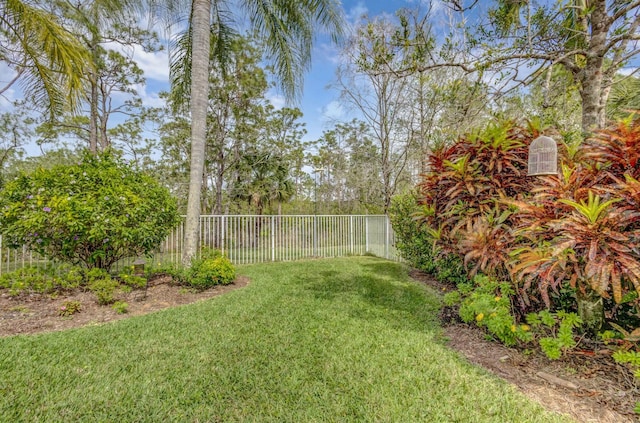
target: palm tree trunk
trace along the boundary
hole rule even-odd
[[[210,46],[210,22],[211,0],[193,0],[192,44],[191,95],[190,105],[191,113],[191,157],[189,191],[185,227],[185,234],[182,264],[189,267],[192,258],[196,255],[198,246],[200,211],[200,199],[204,166],[206,127],[206,120],[208,93],[209,56]]]

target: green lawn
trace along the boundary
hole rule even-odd
[[[541,422],[570,421],[546,412],[499,379],[471,365],[444,346],[436,316],[439,303],[436,294],[409,280],[401,264],[368,257],[243,266],[238,270],[252,279],[250,286],[200,303],[98,326],[35,336],[21,336],[0,339],[0,422],[76,421],[135,422]]]

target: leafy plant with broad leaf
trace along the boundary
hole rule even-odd
[[[511,122],[496,122],[482,130],[461,138],[452,145],[439,147],[428,159],[431,172],[425,176],[421,185],[422,200],[429,212],[421,216],[426,224],[438,234],[437,243],[443,252],[458,254],[474,274],[479,271],[495,275],[507,275],[505,264],[515,239],[511,229],[512,207],[502,201],[508,198],[521,199],[530,191],[531,182],[526,176],[528,146],[537,132],[516,126]]]
[[[523,290],[529,289],[534,281],[547,307],[552,307],[548,289],[556,290],[567,282],[577,290],[579,309],[581,299],[596,296],[606,298],[611,297],[619,304],[626,294],[633,291],[640,292],[640,238],[638,234],[640,227],[640,184],[634,175],[638,173],[638,156],[640,149],[640,126],[637,121],[620,122],[616,127],[601,131],[581,145],[579,154],[586,162],[562,166],[560,175],[538,178],[538,186],[532,189],[533,197],[525,202],[510,202],[518,208],[518,232],[522,237],[523,245],[512,253],[514,260],[512,270],[513,278],[523,280]]]

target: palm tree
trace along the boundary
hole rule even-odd
[[[83,92],[82,76],[92,67],[89,54],[74,35],[61,26],[54,15],[23,0],[0,0],[0,60],[9,66],[15,73],[14,78],[8,81],[2,81],[0,87],[0,95],[4,94],[16,81],[21,81],[25,94],[33,99],[36,104],[43,105],[45,109],[52,117],[66,109],[76,109]]]
[[[224,69],[225,52],[229,38],[241,17],[247,17],[253,29],[264,38],[267,58],[272,62],[282,88],[289,99],[295,98],[302,91],[303,73],[309,68],[314,29],[318,27],[329,32],[336,39],[342,34],[343,20],[340,4],[337,0],[302,0],[285,2],[272,0],[244,0],[237,2],[226,0],[192,0],[189,30],[191,34],[191,43],[186,48],[190,49],[190,85],[191,137],[191,165],[183,257],[183,263],[188,266],[197,249],[199,234],[200,198],[204,166],[208,88],[209,59],[212,51]]]

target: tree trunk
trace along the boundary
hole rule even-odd
[[[588,60],[587,65],[583,71],[583,75],[581,83],[582,115],[582,128],[584,133],[591,133],[593,130],[604,126],[604,122],[600,122],[602,114],[601,107],[601,94],[603,77],[601,68],[602,66],[602,59],[598,61],[594,60]]]
[[[191,114],[191,156],[189,188],[185,228],[185,234],[182,264],[189,267],[192,258],[197,254],[200,223],[200,199],[204,166],[208,88],[209,59],[210,43],[210,20],[211,0],[193,0],[192,7],[193,18],[192,23],[192,49],[191,92],[190,106]]]
[[[604,311],[603,298],[590,288],[586,287],[584,293],[579,287],[576,291],[576,295],[578,308],[578,314],[583,322],[583,327],[588,334],[596,335],[602,327],[604,323]]]
[[[93,70],[92,69],[90,77],[90,85],[91,89],[90,100],[90,110],[89,133],[89,148],[92,153],[96,154],[98,150],[98,124],[97,89],[96,75],[93,73],[97,71]]]
[[[587,134],[593,132],[593,130],[603,127],[605,123],[603,119],[604,114],[602,110],[606,104],[601,103],[602,99],[604,57],[607,50],[606,46],[609,27],[608,18],[606,11],[606,5],[604,1],[596,1],[593,6],[593,10],[590,16],[590,22],[589,53],[585,58],[585,65],[581,72],[579,80],[581,84],[580,91],[582,102],[582,124],[583,132]]]

